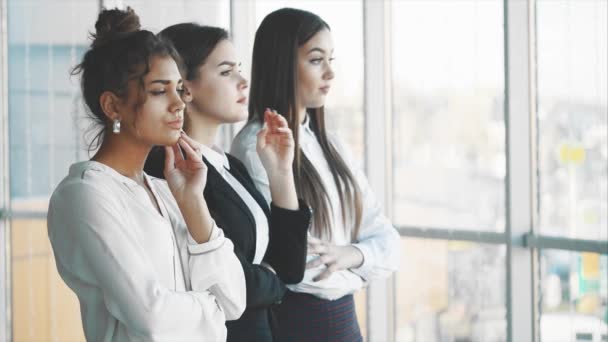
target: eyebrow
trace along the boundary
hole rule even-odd
[[[164,80],[160,79],[158,80],[154,80],[148,83],[150,84],[159,83],[165,85],[167,85],[171,83],[171,81],[169,80]],[[179,79],[177,83],[178,84],[183,83],[183,80],[181,79]]]
[[[241,64],[242,63],[238,63],[230,61],[223,61],[217,65],[219,67],[225,65],[233,67],[238,65],[239,67]]]
[[[319,52],[324,54],[327,52],[321,48],[317,47],[313,47],[315,48],[311,48],[308,52],[308,54],[312,53],[313,52]],[[332,51],[333,53],[333,50]]]

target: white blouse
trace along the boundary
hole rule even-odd
[[[316,282],[312,279],[326,269],[324,265],[311,269],[307,269],[303,280],[299,285],[288,285],[291,291],[308,293],[324,299],[334,300],[355,292],[364,286],[367,281],[388,276],[398,268],[400,251],[400,238],[397,232],[383,212],[382,207],[373,194],[365,176],[360,168],[352,170],[362,193],[363,209],[361,227],[357,241],[352,244],[362,252],[364,260],[360,267],[333,273],[329,278]],[[332,205],[332,243],[343,246],[351,244],[352,222],[343,222],[341,209],[342,205],[330,170],[320,145],[311,129],[310,130],[308,117],[299,127],[300,146],[301,150],[315,167],[325,185]],[[239,132],[232,144],[231,153],[242,161],[250,173],[256,185],[268,201],[270,201],[269,181],[256,151],[256,136],[261,127],[259,122],[251,121]],[[330,141],[348,165],[357,165],[346,147],[333,135],[329,135]],[[307,261],[313,260],[316,256],[309,255]]]
[[[247,206],[255,220],[256,232],[256,245],[254,258],[252,264],[260,264],[266,252],[269,241],[269,226],[267,217],[263,210],[243,185],[229,172],[230,168],[228,159],[223,151],[216,146],[210,147],[202,144],[202,154],[241,198]]]
[[[87,341],[226,341],[225,320],[238,319],[246,307],[245,279],[240,263],[233,252],[233,245],[220,228],[214,226],[208,243],[197,244],[190,235],[177,205],[165,181],[144,175],[146,180],[160,208],[161,214],[152,204],[146,190],[135,182],[102,163],[87,161],[72,165],[68,174],[58,186],[51,197],[48,215],[48,233],[53,249],[59,274],[79,298],[84,331]]]

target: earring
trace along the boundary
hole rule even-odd
[[[113,121],[113,128],[112,130],[114,134],[119,134],[120,132],[121,124],[120,120],[116,119],[114,120]]]

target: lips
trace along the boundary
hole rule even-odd
[[[247,102],[247,98],[248,97],[244,96],[240,98],[239,98],[237,102],[238,103],[242,104],[246,104]]]
[[[180,130],[182,127],[183,123],[183,119],[176,119],[178,120],[171,121],[166,124],[170,127],[170,128]]]
[[[324,92],[322,93],[327,94],[329,92],[330,88],[330,86],[328,85],[320,88],[319,88],[321,92]]]

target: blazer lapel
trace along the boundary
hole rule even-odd
[[[228,170],[245,188],[263,210],[267,217],[270,217],[270,210],[266,201],[260,191],[255,188],[255,185],[250,182],[241,172],[232,161],[231,158],[228,158],[230,167],[230,170]]]
[[[246,215],[250,221],[253,227],[255,227],[255,220],[251,212],[245,203],[234,189],[230,185],[221,175],[209,161],[203,157],[203,161],[204,161],[208,168],[207,182],[206,187],[212,187],[210,188],[216,195],[224,197],[238,206]]]

